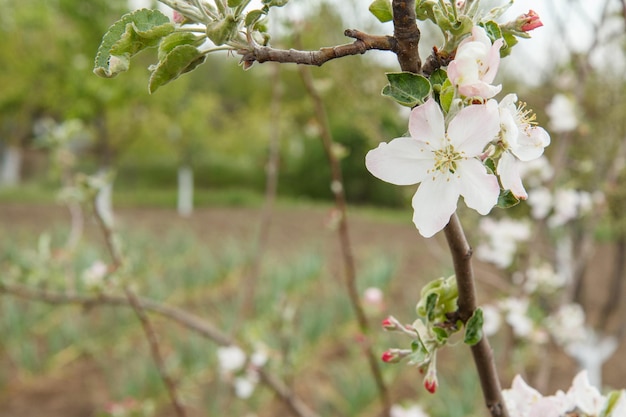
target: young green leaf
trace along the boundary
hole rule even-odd
[[[478,343],[482,339],[483,335],[482,327],[483,325],[483,313],[481,308],[477,308],[466,324],[466,328],[465,332],[464,343],[472,346]]]
[[[439,294],[434,292],[427,296],[426,303],[426,317],[428,321],[429,322],[433,322],[435,318],[435,312],[439,298]]]
[[[178,45],[169,52],[154,68],[149,81],[149,92],[152,93],[162,86],[177,78],[184,73],[191,71],[205,61],[205,55],[199,52],[197,48],[191,45]]]
[[[158,58],[161,62],[167,55],[170,52],[176,47],[182,45],[186,45],[199,46],[205,39],[189,32],[175,32],[162,39],[158,49]]]
[[[501,190],[500,194],[498,198],[497,206],[501,208],[509,208],[519,204],[520,200],[509,190]]]
[[[383,88],[382,95],[387,96],[393,99],[404,106],[413,107],[419,104],[423,104],[426,98],[430,95],[431,89],[430,81],[423,76],[407,72],[401,72],[397,73],[386,73],[389,84]]]
[[[393,14],[391,2],[390,0],[374,0],[369,7],[369,11],[382,23],[388,22],[393,20]]]
[[[263,10],[250,10],[252,11],[248,12],[245,18],[245,25],[246,27],[250,27],[253,25],[266,14]]]
[[[119,73],[125,71],[129,68],[130,58],[144,49],[158,45],[161,39],[174,31],[174,25],[170,22],[169,18],[157,10],[140,9],[127,14],[111,26],[105,34],[97,52],[94,65],[94,73],[99,76],[107,78],[115,77]]]

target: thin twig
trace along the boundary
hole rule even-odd
[[[123,290],[126,297],[141,325],[149,345],[151,354],[159,375],[164,383],[177,417],[186,417],[186,412],[179,397],[176,384],[167,371],[157,336],[154,328],[149,318],[141,304],[137,296],[127,284],[123,283]],[[112,229],[107,223],[97,208],[96,204],[94,204],[94,214],[103,233],[108,250],[114,264],[112,269],[116,270],[122,267],[123,263],[123,257],[115,241],[115,237]]]
[[[31,301],[36,301],[54,305],[78,305],[88,309],[94,308],[99,306],[128,307],[134,308],[127,297],[118,295],[100,294],[93,296],[76,295],[31,288],[21,285],[4,283],[0,280],[0,294],[5,294]],[[136,297],[137,304],[143,311],[157,314],[173,321],[193,332],[221,346],[237,346],[236,341],[209,322],[187,311],[146,298]],[[262,380],[297,417],[320,417],[298,398],[292,390],[276,377],[263,368],[257,369]]]
[[[308,67],[298,67],[302,81],[314,105],[316,117],[321,128],[321,137],[324,149],[330,164],[331,172],[331,189],[334,195],[336,208],[340,216],[338,228],[338,235],[344,268],[344,279],[352,308],[356,316],[359,328],[362,334],[367,337],[370,332],[370,326],[364,311],[358,291],[356,280],[356,268],[347,219],[347,205],[341,168],[340,163],[333,149],[333,139],[327,115],[323,101],[315,87]],[[366,340],[364,347],[369,366],[375,381],[383,408],[383,415],[389,416],[391,404],[388,390],[383,378],[378,359],[374,353],[370,344]]]
[[[455,213],[451,218],[449,224],[443,229],[452,255],[458,290],[458,318],[466,323],[473,314],[477,306],[476,292],[471,261],[472,251],[467,241],[459,219]],[[484,334],[479,343],[471,347],[473,358],[478,372],[485,403],[492,417],[509,417],[502,395],[492,350]]]
[[[394,37],[397,42],[397,47],[394,52],[396,53],[398,61],[402,70],[417,73],[421,73],[421,61],[418,51],[418,47],[420,39],[420,32],[416,22],[415,5],[415,0],[393,0],[392,5],[393,13]]]
[[[283,63],[291,63],[320,66],[331,60],[347,56],[363,54],[369,50],[375,49],[392,51],[397,47],[397,43],[393,37],[372,35],[353,29],[349,29],[344,32],[345,36],[355,39],[354,43],[322,48],[317,51],[305,51],[292,49],[286,50],[277,49],[267,46],[261,46],[251,41],[250,49],[243,49],[237,52],[242,56],[241,61],[246,69],[248,68],[255,62],[261,63],[269,61]]]

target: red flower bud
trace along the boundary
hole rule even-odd
[[[388,317],[384,319],[381,324],[382,324],[383,329],[388,331],[392,331],[397,329],[397,325],[393,319],[391,318],[393,317]]]
[[[544,26],[540,19],[539,15],[533,10],[529,10],[529,12],[519,17],[517,20],[520,24],[521,31],[526,32],[530,31],[539,27]]]
[[[430,380],[429,379],[425,379],[424,382],[424,386],[426,390],[433,394],[435,393],[438,386],[437,380],[436,379]]]
[[[397,357],[391,350],[387,350],[382,354],[381,358],[383,362],[390,363],[394,361]]]

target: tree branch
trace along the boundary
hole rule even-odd
[[[451,218],[449,224],[443,229],[452,255],[458,290],[458,318],[466,323],[476,310],[477,304],[475,285],[471,261],[472,250],[467,241],[460,221],[455,213]],[[492,350],[484,334],[479,343],[471,347],[473,358],[478,372],[485,403],[492,417],[508,417],[508,413],[502,396],[501,389]]]
[[[393,0],[392,5],[393,13],[394,37],[397,43],[393,51],[395,52],[402,71],[412,72],[418,74],[421,70],[421,61],[419,55],[418,47],[420,39],[420,32],[416,22],[415,5],[415,0]]]
[[[393,51],[396,47],[396,42],[394,38],[390,36],[384,36],[370,35],[355,29],[349,29],[344,32],[345,36],[356,39],[353,43],[330,47],[321,48],[317,51],[305,51],[292,49],[286,50],[276,49],[271,47],[258,45],[254,41],[250,41],[251,49],[245,49],[237,52],[242,56],[241,61],[246,70],[255,62],[261,63],[270,61],[282,63],[291,63],[320,66],[333,59],[339,58],[352,55],[359,55],[373,49]]]
[[[102,294],[91,296],[69,294],[29,288],[25,286],[0,282],[0,294],[5,294],[31,301],[36,301],[54,305],[78,305],[88,309],[100,306],[112,306],[133,307],[126,296]],[[152,299],[137,297],[136,301],[143,311],[149,312],[160,315],[175,322],[201,336],[221,346],[230,346],[237,345],[235,340],[210,323],[193,314],[173,306],[166,305]],[[284,383],[264,369],[260,368],[257,370],[261,379],[294,414],[300,417],[320,417],[307,407]]]

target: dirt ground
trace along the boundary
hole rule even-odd
[[[51,374],[0,387],[0,417],[92,417],[96,407],[105,401],[107,389],[103,384],[102,370],[89,361],[71,364]],[[449,264],[445,241],[442,236],[428,240],[421,238],[410,224],[410,213],[398,213],[408,221],[383,221],[364,215],[352,216],[350,222],[352,239],[358,264],[380,253],[397,255],[399,279],[412,279],[417,275],[425,275],[423,279],[429,280],[440,264]],[[153,233],[157,236],[169,230],[181,230],[196,234],[200,240],[210,246],[223,245],[226,239],[248,240],[254,237],[259,223],[260,210],[252,208],[221,207],[199,209],[189,219],[180,218],[173,210],[157,209],[121,209],[116,212],[117,222],[121,229],[125,228]],[[322,248],[333,256],[338,256],[337,236],[326,227],[331,213],[327,208],[302,207],[278,208],[274,213],[269,237],[268,252],[285,256],[313,247]],[[25,231],[42,232],[56,225],[63,226],[70,218],[65,208],[57,206],[39,206],[12,204],[0,205],[0,233],[9,235]],[[601,247],[597,252],[585,283],[585,302],[598,311],[606,297],[613,256],[611,247]],[[616,354],[605,364],[603,377],[607,386],[626,387],[626,344],[623,339]],[[554,392],[555,387],[567,388],[576,370],[575,362],[565,357],[558,357],[545,364],[552,370],[548,393]],[[480,287],[489,294],[500,282],[493,267],[476,262],[476,274],[481,280]],[[415,294],[407,294],[402,285],[396,285],[390,297],[415,298]],[[95,226],[88,222],[86,233],[95,235]],[[622,318],[626,311],[626,306],[622,303]]]

